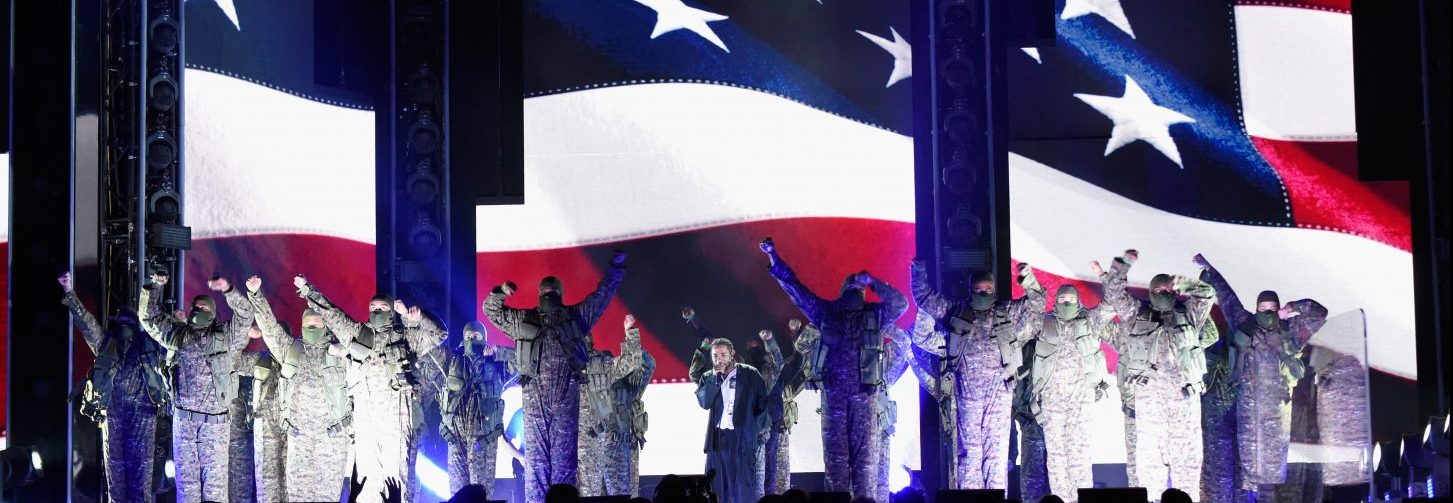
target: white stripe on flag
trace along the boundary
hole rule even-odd
[[[1305,229],[1226,224],[1177,215],[1146,206],[1019,155],[1010,154],[1011,232],[1012,256],[1050,274],[1093,281],[1087,265],[1090,260],[1108,261],[1130,247],[1140,251],[1141,259],[1131,271],[1131,284],[1145,285],[1157,273],[1199,275],[1190,259],[1200,252],[1227,277],[1244,303],[1253,301],[1259,290],[1276,290],[1283,300],[1310,298],[1320,301],[1334,314],[1362,308],[1366,312],[1369,361],[1373,368],[1408,379],[1416,378],[1411,254],[1374,241],[1337,232]]]
[[[477,237],[478,252],[544,249],[615,241],[743,222],[792,217],[843,217],[912,222],[914,217],[912,138],[839,117],[786,99],[751,90],[704,84],[648,84],[588,90],[525,100],[525,205],[479,207],[477,212],[482,231]]]
[[[1248,134],[1265,138],[1299,141],[1355,140],[1356,136],[1353,78],[1353,62],[1351,16],[1347,14],[1293,7],[1254,5],[1241,5],[1234,7],[1242,104]]]
[[[196,238],[283,233],[315,234],[349,239],[370,244],[375,242],[375,165],[373,113],[318,103],[245,81],[200,70],[188,69],[185,114],[187,134],[185,149],[185,217]]]

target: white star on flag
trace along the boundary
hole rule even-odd
[[[1038,47],[1025,47],[1021,49],[1022,51],[1037,62],[1037,63],[1042,64],[1041,56]]]
[[[890,41],[862,30],[854,30],[859,34],[888,52],[894,59],[894,67],[885,87],[889,87],[898,82],[911,76],[912,66],[911,46],[896,30],[890,26],[890,32],[894,40]]]
[[[1129,21],[1124,12],[1119,0],[1066,0],[1065,8],[1062,12],[1060,19],[1067,20],[1091,14],[1098,15],[1133,38],[1135,37]]]
[[[663,34],[680,29],[690,30],[728,53],[731,52],[724,43],[706,23],[710,22],[726,20],[726,16],[703,10],[686,6],[681,0],[634,0],[638,3],[654,10],[657,14],[657,21],[650,38],[654,40]]]
[[[240,31],[240,24],[233,0],[212,0],[215,5],[222,11],[225,16],[229,19],[236,29]]]
[[[1114,126],[1104,153],[1105,157],[1119,148],[1138,140],[1145,141],[1183,169],[1182,161],[1177,147],[1169,132],[1169,127],[1174,124],[1196,122],[1191,118],[1173,110],[1156,105],[1134,80],[1126,76],[1126,87],[1122,98],[1076,93],[1075,96],[1112,120]]]

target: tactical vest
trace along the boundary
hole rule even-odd
[[[173,338],[191,337],[201,339],[203,356],[213,377],[212,386],[219,404],[230,404],[239,394],[240,376],[236,368],[236,355],[231,349],[225,327],[215,322],[207,327],[199,330],[186,325],[180,325],[174,329]]]
[[[1033,394],[1037,397],[1049,383],[1057,379],[1051,379],[1051,375],[1055,369],[1051,367],[1051,361],[1067,352],[1080,362],[1082,372],[1086,370],[1084,366],[1088,362],[1093,362],[1094,354],[1099,351],[1099,340],[1092,330],[1088,319],[1081,315],[1065,322],[1051,315],[1047,315],[1042,327],[1040,336],[1035,340],[1031,379]],[[1070,323],[1072,332],[1066,335],[1060,329],[1062,323]]]
[[[1119,357],[1121,380],[1148,379],[1156,369],[1154,358],[1167,352],[1175,359],[1179,368],[1183,385],[1190,386],[1198,392],[1204,389],[1204,376],[1206,372],[1204,349],[1200,347],[1201,333],[1190,322],[1181,305],[1177,305],[1171,320],[1160,319],[1160,314],[1145,307],[1130,323]],[[1163,326],[1168,336],[1156,335]]]
[[[513,334],[516,344],[516,362],[522,385],[538,375],[541,363],[542,333],[549,327],[554,327],[552,333],[559,341],[568,363],[573,371],[580,372],[586,368],[589,358],[585,334],[577,325],[570,309],[562,308],[547,312],[537,308],[525,312],[525,317],[519,324],[519,333]]]
[[[502,433],[502,418],[504,403],[500,397],[508,375],[507,364],[492,357],[477,356],[482,362],[469,368],[471,363],[469,357],[459,356],[451,359],[446,374],[446,382],[440,394],[441,414],[447,427],[458,428],[457,415],[467,394],[477,394],[483,414],[482,423],[484,430],[477,433],[488,438]],[[457,432],[461,434],[471,434],[475,432]]]
[[[346,360],[331,353],[324,346],[323,367],[316,370],[323,377],[324,394],[333,425],[342,425],[346,423],[351,413],[351,405],[347,396],[347,383]],[[295,389],[294,379],[300,368],[312,364],[307,359],[305,343],[301,338],[295,338],[278,360],[278,402],[280,410],[280,418],[283,424],[290,424],[293,396]]]
[[[1288,390],[1293,389],[1296,385],[1306,374],[1306,365],[1301,358],[1301,349],[1297,347],[1288,330],[1288,324],[1283,320],[1278,320],[1275,330],[1270,331],[1262,330],[1252,316],[1235,329],[1234,341],[1243,356],[1249,355],[1254,351],[1253,346],[1257,338],[1276,337],[1274,349],[1278,358],[1280,373],[1284,384]]]
[[[813,370],[820,375],[827,360],[827,353],[831,351],[831,343],[826,341],[828,333],[858,333],[857,341],[841,341],[848,344],[857,343],[859,348],[859,372],[860,382],[866,386],[875,386],[883,384],[884,362],[884,344],[881,332],[882,325],[878,308],[845,311],[846,322],[840,327],[829,322],[835,318],[828,316],[821,328],[823,336],[818,339],[819,348],[815,349]]]
[[[417,379],[413,372],[413,367],[416,357],[402,333],[396,329],[381,333],[375,331],[372,327],[365,325],[360,328],[360,334],[352,340],[348,348],[348,360],[356,364],[377,364],[386,366],[394,376],[392,384],[395,389],[413,389],[417,384]]]
[[[1012,378],[1023,363],[1023,353],[1014,346],[1013,323],[1001,305],[997,305],[987,313],[990,317],[987,331],[989,339],[998,347],[1000,358],[1000,374],[1006,378]],[[981,315],[968,306],[964,306],[950,316],[947,321],[948,335],[946,342],[946,362],[950,369],[956,368],[961,358],[968,353],[972,338],[972,329],[981,322]]]
[[[99,422],[102,418],[102,411],[112,407],[116,398],[114,391],[115,380],[121,361],[132,348],[112,331],[105,331],[90,373],[82,406],[83,414]],[[133,339],[129,344],[141,344],[141,358],[137,364],[141,366],[144,387],[141,391],[144,396],[134,398],[137,403],[150,405],[163,410],[169,401],[170,383],[164,371],[162,350],[156,342],[141,332],[133,332]]]

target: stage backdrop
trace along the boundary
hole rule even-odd
[[[295,295],[291,277],[301,272],[351,314],[361,317],[375,289],[375,193],[374,120],[371,102],[318,84],[318,75],[329,75],[340,56],[329,53],[314,27],[331,22],[349,23],[349,18],[315,6],[313,2],[218,2],[188,2],[186,35],[185,170],[186,224],[192,227],[194,249],[186,254],[187,295],[205,292],[207,278],[222,274],[239,287],[252,273],[264,277],[264,289],[280,319],[296,328],[305,303]],[[251,350],[263,348],[258,340]]]
[[[596,346],[619,352],[623,316],[634,313],[642,328],[644,345],[659,364],[645,398],[651,419],[641,460],[641,474],[701,473],[706,412],[697,405],[686,371],[697,340],[678,314],[683,306],[693,306],[715,334],[743,344],[763,328],[786,334],[788,319],[802,317],[767,271],[768,261],[756,244],[770,235],[804,282],[823,297],[835,298],[846,274],[865,269],[906,292],[908,264],[914,248],[913,165],[908,57],[908,3],[893,1],[831,2],[759,0],[615,1],[528,0],[525,4],[525,205],[478,207],[479,296],[507,279],[518,283],[521,291],[507,301],[515,307],[534,307],[538,280],[553,273],[564,281],[566,302],[577,302],[594,288],[615,248],[630,253],[625,281],[594,332]],[[900,424],[892,444],[895,480],[907,482],[902,466],[917,468],[917,385],[910,374],[894,386]],[[806,391],[800,399],[801,421],[792,434],[792,469],[801,472],[822,472],[818,394]],[[491,341],[509,343],[493,327]]]
[[[1157,0],[1114,0],[1107,2],[1059,1],[1055,47],[1022,50],[1009,61],[1011,234],[1013,258],[1035,265],[1050,291],[1065,281],[1078,282],[1096,303],[1101,290],[1087,262],[1107,262],[1128,248],[1139,249],[1141,258],[1130,274],[1131,287],[1144,288],[1155,273],[1198,275],[1191,257],[1200,252],[1225,275],[1245,303],[1263,289],[1278,290],[1283,301],[1313,297],[1334,315],[1365,309],[1373,392],[1413,397],[1415,379],[1412,265],[1407,182],[1360,182],[1356,155],[1350,2],[1346,0],[1165,2]],[[1097,463],[1122,463],[1124,458],[1118,396],[1094,404],[1094,456]]]

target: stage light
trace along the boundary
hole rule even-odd
[[[0,451],[0,486],[9,487],[17,487],[30,485],[44,476],[44,463],[39,451],[30,447],[17,446]]]
[[[408,138],[410,149],[416,155],[424,156],[433,154],[438,148],[442,134],[440,128],[432,119],[430,114],[426,112],[421,114],[421,118],[410,127]]]
[[[165,112],[171,110],[175,105],[177,101],[177,92],[178,86],[176,81],[166,72],[162,72],[151,79],[148,84],[148,95],[149,105],[152,110],[158,112]]]
[[[1437,454],[1447,457],[1450,452],[1450,445],[1447,433],[1448,416],[1431,416],[1427,423],[1423,437],[1423,444],[1424,448]]]
[[[175,19],[168,15],[161,15],[152,21],[148,28],[150,48],[157,53],[170,54],[176,50],[179,42],[179,28]]]
[[[163,131],[158,131],[149,135],[146,141],[147,150],[146,161],[148,168],[155,170],[160,170],[169,167],[175,159],[177,154],[177,146],[175,140],[167,133]]]
[[[442,500],[448,500],[452,495],[449,486],[448,473],[436,464],[426,456],[421,454],[417,456],[415,471],[421,485],[436,497]]]

